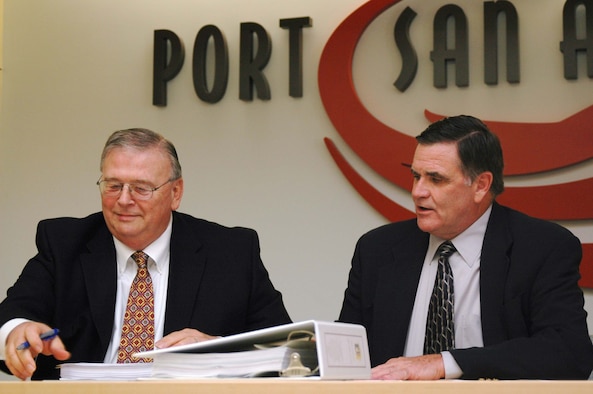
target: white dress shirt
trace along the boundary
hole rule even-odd
[[[480,300],[480,260],[483,241],[491,211],[490,206],[487,211],[466,230],[451,241],[457,250],[449,258],[454,280],[454,310],[455,348],[483,347]],[[434,285],[438,263],[437,249],[444,240],[431,235],[427,252],[421,273],[411,318],[403,356],[409,357],[422,355],[425,335],[428,308]],[[463,373],[449,352],[442,352],[446,378],[459,378]]]
[[[155,342],[163,337],[166,300],[168,281],[170,254],[170,244],[172,229],[172,215],[168,226],[160,237],[143,250],[149,256],[148,267],[153,283],[155,310]],[[116,363],[124,315],[131,284],[137,272],[137,266],[131,257],[134,251],[113,237],[116,251],[117,273],[117,289],[113,329],[110,343],[104,359],[104,363]],[[5,360],[5,345],[6,339],[11,330],[27,320],[18,318],[10,320],[0,328],[0,360]]]

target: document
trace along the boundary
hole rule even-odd
[[[317,366],[317,355],[315,342],[308,340],[295,340],[283,345],[244,351],[220,353],[184,353],[180,352],[162,353],[154,356],[153,364],[152,377],[160,379],[167,378],[214,378],[271,377],[287,376],[292,370],[297,373],[289,376],[310,376],[316,374]],[[289,370],[289,366],[294,365],[296,360],[298,369]]]
[[[60,365],[61,380],[114,380],[169,379],[265,377],[302,377],[325,380],[359,380],[370,379],[370,363],[366,331],[362,325],[310,320],[272,327],[196,343],[138,353],[137,357],[154,359],[152,363],[112,364],[96,363],[67,363]]]
[[[112,381],[133,380],[152,377],[152,363],[111,364],[99,363],[66,363],[60,365],[60,380],[108,380]]]

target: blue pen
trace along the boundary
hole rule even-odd
[[[55,328],[51,330],[40,334],[40,339],[44,341],[46,341],[54,338],[58,335],[59,331],[60,330]],[[30,347],[30,344],[27,340],[15,348],[18,350],[24,350]]]

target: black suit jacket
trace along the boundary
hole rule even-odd
[[[466,379],[487,378],[512,379],[528,378],[539,379],[587,379],[593,367],[593,347],[588,335],[583,296],[578,284],[581,249],[579,240],[564,228],[553,223],[532,218],[494,203],[481,252],[480,281],[481,313],[484,347],[452,350],[452,354],[462,369]],[[422,232],[414,220],[385,225],[362,236],[356,247],[339,321],[363,324],[367,329],[372,366],[382,364],[391,358],[402,356],[420,275],[429,240],[429,234]]]
[[[112,236],[106,226],[102,213],[97,213],[82,219],[66,218],[44,220],[39,223],[36,238],[38,254],[28,262],[14,286],[9,289],[7,297],[0,305],[0,325],[13,318],[19,317],[43,322],[60,330],[60,337],[72,355],[70,362],[102,362],[110,341],[113,327],[117,276],[115,248]],[[185,328],[195,328],[208,334],[224,336],[290,322],[280,293],[275,290],[260,258],[259,241],[255,231],[244,228],[229,228],[179,213],[174,212],[171,238],[170,263],[164,329],[164,335]],[[57,362],[54,358],[40,355],[37,360],[37,370],[32,379],[59,378],[59,371],[55,369]]]

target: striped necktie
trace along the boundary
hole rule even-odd
[[[424,348],[424,354],[436,354],[454,348],[455,344],[454,331],[454,289],[453,274],[449,262],[449,257],[457,250],[449,240],[440,245],[437,252],[439,255],[437,273],[428,311]]]

